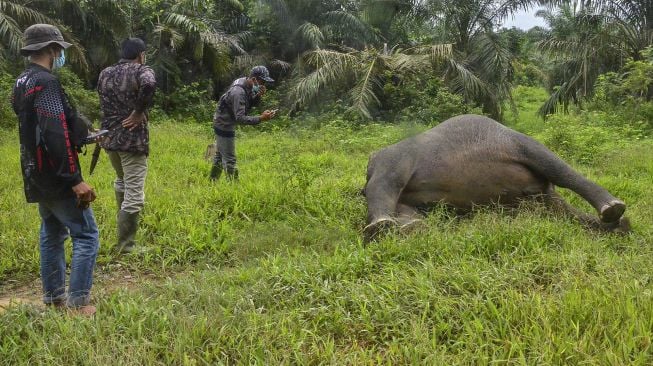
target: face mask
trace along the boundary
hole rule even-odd
[[[260,90],[260,85],[256,84],[252,86],[252,91],[254,95],[258,94]]]
[[[59,69],[65,65],[65,53],[63,49],[60,54],[60,56],[54,58],[53,66],[53,70]]]

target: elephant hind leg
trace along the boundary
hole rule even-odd
[[[605,223],[609,223],[616,222],[622,217],[625,211],[626,207],[625,203],[619,200],[615,199],[606,204],[601,208],[600,213],[601,220]]]
[[[614,214],[619,216],[617,218],[611,221],[600,220],[593,216],[588,215],[575,208],[565,201],[564,198],[552,189],[543,196],[545,204],[555,212],[575,219],[581,223],[584,226],[593,230],[620,233],[627,233],[631,231],[630,222],[626,217],[622,217],[623,211],[618,204],[606,208],[606,210],[615,210]],[[621,209],[621,214],[617,211]]]
[[[527,136],[520,134],[519,139],[523,159],[522,163],[537,174],[543,177],[554,185],[571,190],[578,194],[591,204],[597,211],[601,220],[605,223],[609,223],[618,222],[626,208],[625,203],[615,197],[604,188],[586,178],[576,171],[542,144]]]

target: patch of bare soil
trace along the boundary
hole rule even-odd
[[[100,293],[104,295],[109,294],[120,289],[124,289],[129,290],[136,287],[145,281],[156,279],[158,276],[153,273],[140,270],[135,270],[124,264],[119,263],[111,263],[96,267],[94,275],[94,282],[92,294],[96,294]],[[33,305],[39,307],[44,307],[41,296],[42,296],[41,281],[37,278],[26,283],[17,283],[11,280],[6,284],[0,285],[0,314],[4,313],[12,307],[20,305]]]

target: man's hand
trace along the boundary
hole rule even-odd
[[[145,120],[145,116],[144,112],[140,112],[133,111],[126,119],[122,121],[122,126],[127,129],[131,131],[143,124]]]
[[[260,85],[259,88],[259,92],[254,96],[257,97],[261,97],[266,93],[266,89],[267,90],[265,85]]]
[[[275,117],[276,111],[269,110],[265,110],[260,116],[261,121],[266,121],[271,119]]]
[[[88,208],[88,205],[96,199],[96,194],[91,186],[84,182],[82,182],[72,187],[73,190],[76,195],[78,202],[78,206],[81,208]]]

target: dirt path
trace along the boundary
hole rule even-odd
[[[94,277],[93,293],[96,294],[100,293],[104,294],[111,293],[120,289],[131,289],[141,284],[145,281],[153,280],[159,277],[153,273],[144,272],[140,270],[136,271],[121,263],[111,263],[100,266],[95,270]],[[41,296],[42,296],[41,283],[40,279],[37,278],[27,283],[11,283],[0,287],[0,315],[12,307],[24,304],[44,307]]]

